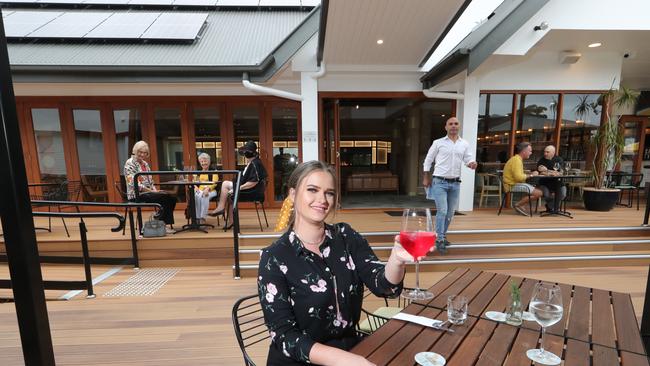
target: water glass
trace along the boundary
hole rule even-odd
[[[457,295],[450,295],[447,300],[447,311],[448,319],[451,323],[455,325],[459,325],[464,324],[467,318],[468,308],[468,302],[466,297]]]

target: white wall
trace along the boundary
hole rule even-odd
[[[477,77],[481,90],[556,90],[560,89],[569,90],[607,90],[612,86],[612,82],[616,79],[615,88],[620,80],[622,61],[620,54],[614,52],[610,53],[594,53],[586,54],[575,64],[568,65],[560,63],[560,56],[558,52],[538,52],[531,55],[521,56],[511,56],[493,55],[471,75]]]
[[[567,30],[650,30],[650,0],[620,0],[616,1],[606,0],[551,0],[536,14],[532,17],[495,52],[495,54],[524,55],[548,32],[554,29]],[[534,31],[533,28],[544,21],[550,25],[546,31]]]
[[[414,66],[354,65],[327,65],[328,72],[323,78],[319,80],[319,91],[360,92],[409,92],[422,90],[422,85],[419,79],[423,74]]]

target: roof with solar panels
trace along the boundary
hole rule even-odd
[[[256,75],[266,79],[293,55],[318,30],[319,0],[16,0],[0,2],[13,73],[28,80],[30,75],[38,79],[38,75],[51,74],[52,78],[68,71],[80,76],[104,74],[115,82],[122,76],[132,82],[132,77],[158,77],[163,79],[182,74],[190,79],[194,77],[208,81],[241,80],[242,72],[249,72],[254,80]]]

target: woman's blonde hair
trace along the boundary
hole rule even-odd
[[[144,141],[140,140],[133,145],[132,152],[133,155],[136,155],[138,151],[145,147],[148,152],[150,151],[148,143],[147,143]]]
[[[337,179],[333,168],[326,163],[315,160],[313,161],[306,162],[297,166],[288,179],[287,186],[290,190],[292,188],[297,191],[297,189],[302,183],[304,179],[312,173],[318,171],[329,173],[333,179],[334,187],[337,187]],[[295,210],[293,210],[289,219],[288,228],[292,228],[295,222]],[[338,202],[338,191],[334,195],[333,208],[331,212],[335,213]]]

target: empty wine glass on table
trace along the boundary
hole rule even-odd
[[[428,252],[435,244],[436,235],[433,229],[433,223],[431,213],[429,209],[405,209],[403,215],[402,228],[400,232],[400,245],[415,259],[416,271],[416,285],[414,290],[403,292],[402,296],[408,299],[415,300],[427,300],[433,298],[433,294],[425,290],[420,290],[419,285],[419,259],[425,256]]]
[[[559,365],[561,361],[560,357],[544,349],[543,343],[546,327],[553,325],[561,320],[563,313],[563,305],[561,288],[555,284],[541,282],[536,284],[533,293],[530,304],[530,310],[538,324],[542,327],[542,335],[540,341],[540,348],[528,350],[526,353],[527,357],[537,363],[545,365]]]
[[[556,171],[560,171],[561,167],[561,164],[559,162],[555,162],[553,168]]]

